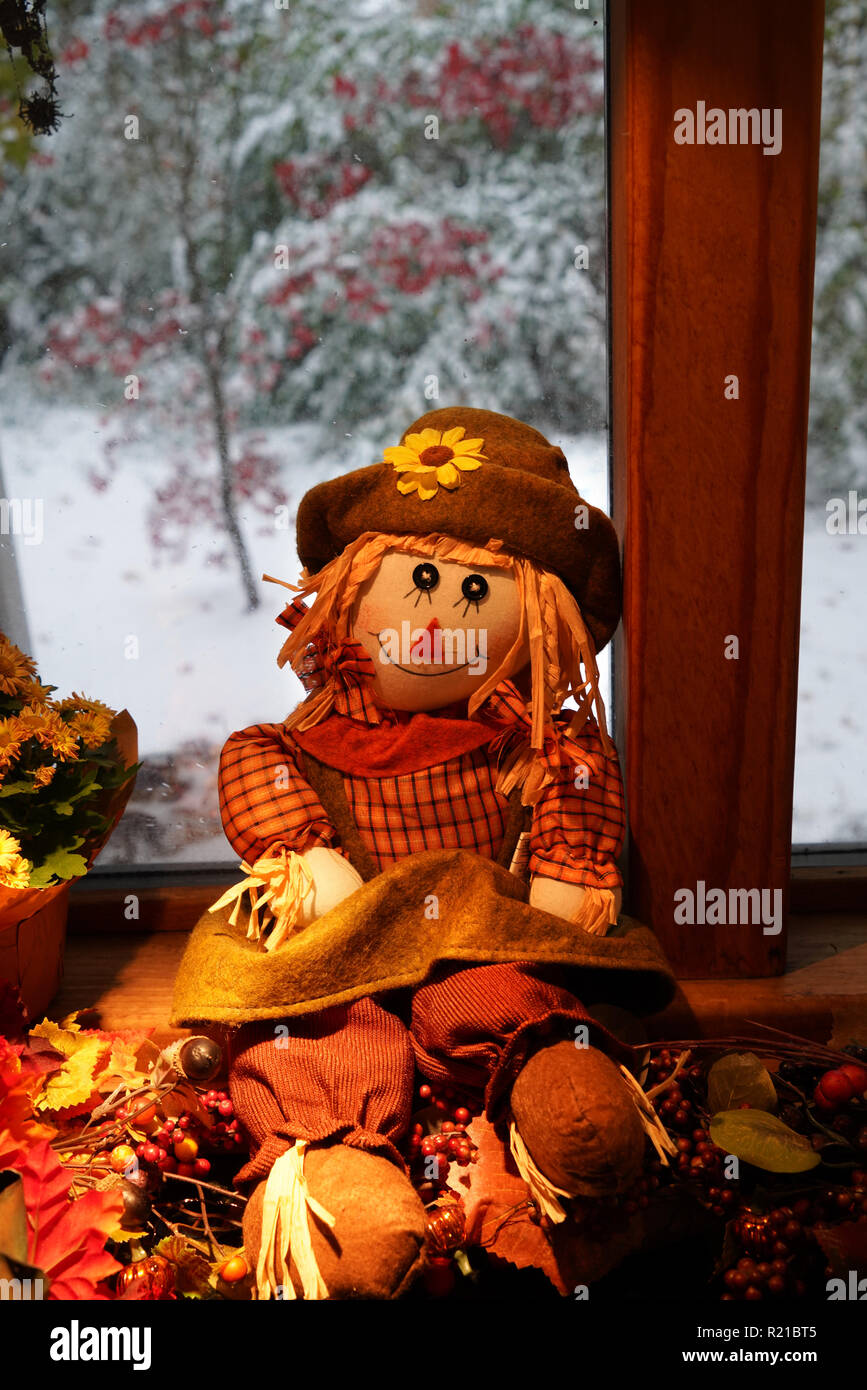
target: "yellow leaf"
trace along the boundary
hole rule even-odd
[[[112,1090],[119,1084],[123,1083],[132,1091],[146,1082],[147,1077],[136,1064],[137,1049],[122,1039],[115,1039],[112,1044],[111,1053],[104,1067],[95,1079],[94,1088],[98,1090]]]
[[[34,1101],[38,1110],[58,1110],[81,1104],[90,1097],[94,1089],[94,1073],[99,1056],[105,1046],[100,1038],[84,1039],[75,1052],[68,1056],[60,1071],[48,1077],[41,1093]]]
[[[143,1241],[147,1239],[149,1233],[146,1229],[129,1231],[121,1227],[118,1227],[109,1233],[107,1239],[117,1244],[128,1243],[134,1241]]]
[[[68,1057],[85,1044],[94,1040],[80,1037],[80,1026],[70,1018],[68,1028],[46,1019],[31,1029],[29,1033],[46,1039],[55,1050]]]

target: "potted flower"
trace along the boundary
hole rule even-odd
[[[128,713],[76,694],[61,700],[52,699],[55,687],[41,684],[34,662],[0,632],[0,980],[11,980],[19,990],[32,1018],[43,1012],[58,987],[62,971],[69,883],[87,872],[123,811],[137,774],[135,725]]]

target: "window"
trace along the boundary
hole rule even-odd
[[[603,26],[593,13],[540,0],[397,4],[296,0],[288,8],[198,0],[152,8],[94,1],[65,8],[52,26],[65,117],[57,134],[33,142],[0,193],[10,280],[0,426],[5,495],[39,502],[42,534],[14,538],[21,602],[3,626],[38,659],[42,679],[128,708],[138,724],[142,767],[131,805],[100,862],[177,863],[230,858],[217,816],[216,767],[220,745],[233,728],[283,717],[302,693],[294,677],[275,668],[283,593],[258,577],[297,578],[293,523],[298,499],[313,482],[374,461],[414,418],[439,404],[470,403],[526,418],[564,447],[578,488],[595,504],[607,505]]]
[[[867,5],[864,0],[829,0],[826,11],[808,461],[793,836],[793,843],[843,851],[867,845],[867,453],[867,405],[863,388],[867,371],[867,276],[864,269],[864,226],[867,191],[863,136],[867,123]]]

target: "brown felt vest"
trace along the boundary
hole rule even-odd
[[[307,752],[301,752],[304,776],[319,798],[321,804],[338,834],[339,840],[353,866],[365,882],[370,881],[380,872],[359,831],[346,796],[343,773],[319,761]],[[509,807],[503,842],[494,862],[509,869],[521,833],[529,828],[531,808],[521,805],[521,788],[516,786],[509,798]]]

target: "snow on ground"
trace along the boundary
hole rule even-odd
[[[97,411],[58,406],[34,411],[26,399],[8,399],[0,416],[0,452],[7,496],[43,498],[45,540],[39,545],[15,544],[29,627],[29,644],[43,678],[67,693],[73,689],[130,710],[139,728],[140,752],[148,765],[139,780],[140,837],[135,819],[105,857],[162,858],[167,841],[145,833],[147,814],[170,821],[169,850],[173,859],[229,858],[216,816],[214,762],[227,733],[254,722],[281,720],[300,698],[301,689],[293,674],[277,669],[275,658],[285,632],[273,622],[288,596],[282,589],[263,582],[260,609],[246,614],[236,571],[212,563],[226,542],[200,525],[191,531],[189,556],[183,564],[158,561],[150,542],[147,521],[152,493],[169,471],[164,450],[128,452],[108,489],[96,492],[87,480],[92,469],[101,473],[104,436]],[[867,540],[828,536],[822,520],[807,530],[794,841],[847,840],[867,837],[867,743],[864,708],[867,703],[867,650],[858,608],[867,589]],[[282,464],[284,486],[291,509],[313,482],[373,461],[384,443],[348,437],[339,457],[315,457],[310,425],[260,431]],[[293,582],[299,574],[292,529],[277,529],[268,518],[247,512],[242,522],[256,575],[266,572]],[[562,438],[551,432],[567,453],[574,479],[590,502],[607,506],[605,437]],[[603,662],[603,694],[609,704],[608,661]],[[138,642],[138,655],[130,658],[131,638]]]
[[[793,843],[843,842],[864,844],[867,839],[867,590],[867,535],[828,535],[824,512],[807,517],[805,540],[793,828]]]

